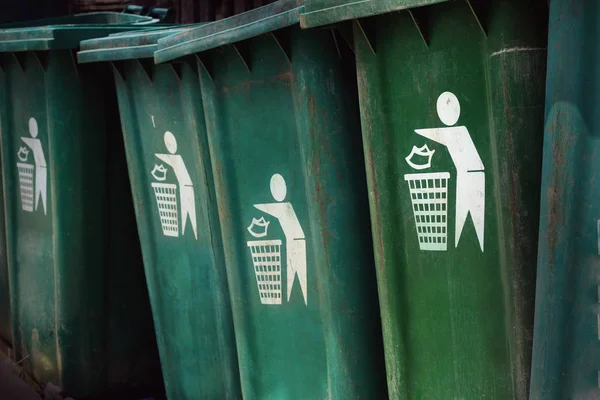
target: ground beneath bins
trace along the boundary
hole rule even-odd
[[[38,395],[34,389],[25,382],[14,372],[10,363],[8,360],[0,360],[0,399],[5,400],[41,400],[42,398]]]

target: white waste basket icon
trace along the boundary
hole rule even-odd
[[[177,195],[177,185],[173,184],[158,182],[152,182],[151,186],[153,188],[158,208],[161,225],[163,233],[166,236],[177,237],[179,225],[178,220]],[[155,165],[152,174],[154,178],[160,181],[165,180],[167,171],[165,167]]]
[[[158,183],[154,182],[152,185],[155,195],[159,212],[161,225],[164,236],[171,236],[178,237],[178,221],[177,198],[177,186],[173,184]]]
[[[420,249],[428,251],[447,251],[447,214],[448,192],[448,181],[451,175],[447,172],[435,173],[409,174],[404,175],[404,179],[408,182],[410,191],[412,205],[416,226]]]
[[[34,165],[32,164],[26,163],[29,153],[26,147],[21,147],[17,155],[21,162],[17,162],[21,202],[22,210],[29,212],[34,212]]]
[[[282,240],[256,240],[254,241],[248,241],[247,244],[251,251],[254,270],[260,298],[262,304],[282,304],[281,264],[281,250]]]

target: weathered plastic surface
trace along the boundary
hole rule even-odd
[[[168,28],[162,27],[144,29],[143,32],[137,31],[116,33],[106,37],[95,39],[86,40],[81,42],[81,49],[77,54],[79,64],[80,63],[103,62],[125,60],[152,59],[156,50],[158,50],[158,40],[163,37],[183,32],[186,28],[182,26]]]
[[[361,113],[386,361],[388,385],[391,399],[526,399],[528,394],[534,302],[535,265],[538,231],[546,44],[546,1],[493,0],[482,2],[453,1],[353,21],[353,45],[356,54]]]
[[[120,35],[107,39],[84,42],[78,56],[80,61],[122,60],[113,63],[137,220],[165,382],[169,399],[241,399],[238,365],[226,272],[199,82],[195,64],[186,63],[154,65],[152,58],[155,41],[173,31],[157,31],[152,33]]]
[[[2,53],[0,57],[5,84],[2,88],[2,165],[5,194],[7,237],[15,358],[41,383],[51,382],[61,387],[74,397],[102,394],[111,395],[118,390],[160,388],[162,381],[132,204],[113,82],[108,68],[78,66],[71,49],[42,52],[31,51]],[[0,42],[12,33],[8,31],[0,31]]]
[[[600,148],[598,102],[598,60],[596,56],[598,36],[598,18],[599,4],[595,2],[555,0],[550,5],[547,76],[539,243],[533,353],[530,400],[593,399],[600,397],[600,333],[598,268],[600,264],[600,182],[596,171],[600,164],[599,152]]]
[[[311,0],[306,1],[305,10],[301,18],[301,25],[304,27],[311,27],[337,23],[343,21],[378,15],[395,11],[406,10],[448,1],[449,0],[341,0]],[[470,4],[476,8],[482,8],[480,4],[485,3],[477,0],[461,0]]]
[[[363,168],[354,64],[351,53],[343,47],[339,53],[331,30],[300,31],[298,24],[300,2],[282,1],[175,36],[161,39],[155,58],[164,61],[198,51],[200,76],[232,304],[243,395],[244,399],[331,399],[386,398],[385,377],[369,221],[365,174]]]
[[[80,41],[107,36],[115,33],[153,28],[162,25],[155,23],[159,21],[148,17],[122,13],[106,12],[80,14],[72,16],[51,18],[33,21],[0,25],[0,52],[43,51],[73,49],[78,48]]]

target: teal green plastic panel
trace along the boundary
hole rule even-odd
[[[0,52],[40,51],[74,49],[78,48],[81,41],[101,37],[128,30],[150,29],[156,21],[152,18],[120,13],[91,13],[66,17],[62,17],[4,25],[0,26]]]
[[[476,10],[466,1],[455,1],[353,21],[353,27],[365,155],[386,360],[388,387],[391,399],[526,399],[528,395],[533,323],[535,270],[538,230],[546,43],[547,5],[545,1],[493,0],[478,3]]]
[[[10,309],[10,292],[9,275],[6,250],[6,238],[3,189],[1,184],[0,187],[0,274],[0,340],[10,345],[12,344],[12,329]],[[5,91],[0,90],[0,107],[5,107]],[[2,69],[0,69],[0,85],[5,86],[6,75]],[[1,115],[5,114],[6,109],[0,109],[0,124],[3,122]],[[5,130],[4,126],[0,125],[1,132]]]
[[[199,55],[202,91],[233,312],[243,397],[247,399],[331,399],[386,398],[380,324],[369,222],[365,174],[363,166],[354,63],[350,49],[330,30],[301,31],[297,25],[269,33],[257,23],[257,32],[268,33],[228,45]],[[280,18],[285,21],[290,14],[282,12],[267,19],[269,24]],[[225,41],[216,33],[205,38],[211,43]],[[279,7],[294,7],[293,1]],[[237,22],[229,21],[234,31]],[[182,43],[181,53],[187,53]]]
[[[570,1],[556,0],[550,3],[549,36],[542,179],[541,207],[532,370],[530,400],[591,399],[600,397],[600,279],[600,182],[596,170],[600,163],[600,116],[597,110],[600,91],[598,69],[599,61],[596,53],[600,22],[597,17],[600,3],[577,0]]]
[[[153,58],[155,50],[158,50],[158,39],[168,36],[180,33],[185,31],[184,26],[177,26],[179,27],[169,29],[165,28],[145,29],[143,33],[138,31],[117,33],[106,37],[82,41],[80,44],[80,50],[78,53],[78,62],[82,63],[136,59]]]
[[[114,68],[130,176],[145,267],[168,399],[241,399],[238,365],[225,263],[199,83],[195,63],[182,62],[155,66],[151,58],[114,62]]]
[[[305,0],[305,12],[301,17],[301,26],[304,28],[326,25],[348,20],[378,15],[395,11],[405,10],[448,1],[449,0],[341,0]],[[468,0],[478,6],[486,1]]]
[[[15,356],[28,373],[42,383],[53,382],[75,398],[91,395],[111,396],[121,390],[160,390],[161,377],[129,185],[112,78],[107,68],[77,66],[72,52],[68,50],[39,53],[31,52],[2,54],[2,69],[5,74],[1,137],[13,330]]]

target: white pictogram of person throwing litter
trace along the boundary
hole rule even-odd
[[[28,123],[29,127],[29,132],[31,137],[21,137],[21,140],[30,148],[33,153],[35,165],[35,175],[34,186],[35,192],[34,196],[35,200],[35,210],[37,210],[39,205],[40,199],[42,204],[45,216],[47,212],[46,208],[47,192],[47,165],[40,139],[37,138],[39,133],[36,118],[30,118]],[[22,153],[21,148],[19,153]]]
[[[254,207],[276,218],[280,224],[285,236],[285,243],[287,255],[286,260],[287,284],[287,300],[289,301],[291,294],[295,276],[297,276],[303,296],[305,304],[307,304],[307,267],[305,235],[293,207],[291,203],[284,201],[287,194],[287,188],[286,183],[282,175],[278,174],[274,174],[270,181],[270,191],[277,203],[255,204]]]
[[[178,183],[181,214],[181,235],[185,234],[186,221],[187,223],[188,216],[196,239],[197,239],[197,227],[195,205],[194,190],[192,181],[181,155],[176,154],[177,150],[177,142],[175,137],[171,132],[167,131],[164,135],[164,142],[169,154],[163,154],[157,153],[155,156],[170,166],[173,170],[176,176]]]
[[[447,127],[414,130],[417,134],[446,146],[456,168],[457,176],[456,190],[455,247],[457,247],[468,214],[471,214],[477,237],[482,251],[484,250],[485,192],[485,175],[483,163],[468,131],[465,126],[455,126],[460,116],[460,104],[456,96],[450,92],[444,92],[437,98],[437,112],[440,119]]]

